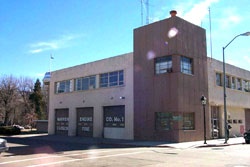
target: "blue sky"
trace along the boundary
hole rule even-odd
[[[104,1],[98,0],[0,0],[0,75],[13,75],[17,77],[21,76],[42,79],[46,71],[52,71],[102,59],[122,54],[132,52],[133,50],[133,29],[137,28],[146,23],[146,18],[147,14],[145,5],[141,8],[141,0],[108,0]],[[211,57],[209,18],[209,6],[211,11],[212,43],[212,57],[222,61],[222,47],[228,43],[237,35],[250,31],[250,19],[249,0],[242,0],[238,1],[230,0],[149,0],[149,22],[152,23],[169,17],[169,11],[173,9],[177,10],[178,16],[187,20],[206,29],[207,37],[207,56]],[[250,37],[245,37],[241,36],[228,46],[225,51],[226,58],[226,62],[250,71]],[[55,58],[50,61],[50,54]],[[143,10],[143,19],[141,19],[141,13]]]

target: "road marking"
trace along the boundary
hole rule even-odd
[[[44,157],[40,157],[27,159],[17,160],[5,162],[0,163],[0,165],[13,163],[22,162],[35,160],[42,159],[50,158],[61,157],[59,156],[48,156]]]
[[[80,153],[72,154],[59,155],[55,155],[40,157],[25,159],[20,160],[16,160],[4,162],[0,162],[0,165],[9,164],[21,162],[36,160],[42,159],[55,158],[66,157],[75,156],[87,154],[91,155],[96,154],[109,152],[120,151],[118,150],[99,150],[101,151],[97,150],[88,150],[88,151]],[[125,149],[128,150],[134,150],[134,148],[130,148],[132,149]],[[93,158],[92,156],[91,158]]]
[[[44,164],[40,164],[36,165],[26,166],[27,167],[33,167],[46,166],[58,164],[72,162],[81,161],[81,160],[96,159],[104,158],[113,157],[120,156],[129,155],[138,154],[147,152],[151,152],[149,151],[137,151],[139,152],[125,153],[119,154],[107,155],[96,157],[91,157],[80,159],[76,159],[61,161],[53,162]]]
[[[83,158],[86,159],[97,159],[102,158],[113,157],[127,155],[138,154],[148,152],[152,152],[150,151],[137,151],[139,152],[125,153],[120,154],[106,155],[97,157],[93,157]]]
[[[34,165],[28,166],[26,167],[33,167],[46,166],[58,164],[63,163],[73,162],[83,160],[81,159],[74,159],[70,160],[67,160],[54,162],[43,164]]]

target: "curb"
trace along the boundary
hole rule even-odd
[[[246,144],[244,143],[234,143],[230,144],[211,144],[203,145],[195,147],[196,148],[200,148],[213,147],[224,147],[233,145],[237,145]]]

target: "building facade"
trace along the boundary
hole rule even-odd
[[[204,29],[173,15],[167,19],[138,28],[134,30],[134,52],[90,63],[80,65],[51,72],[51,77],[49,81],[49,120],[48,133],[52,134],[87,137],[98,137],[118,139],[145,140],[151,140],[175,142],[202,140],[204,136],[204,121],[206,125],[207,138],[223,137],[224,133],[223,128],[223,89],[218,76],[222,74],[222,63],[216,60],[207,58],[206,49],[206,37]],[[231,134],[239,135],[250,125],[250,95],[248,91],[250,86],[250,72],[227,64],[227,73],[229,77],[228,98],[228,120],[233,126]],[[205,119],[200,96],[208,97],[208,103],[205,107]],[[237,90],[238,79],[240,79],[241,90]]]
[[[125,139],[133,139],[133,76],[133,58],[131,53],[103,60],[56,71],[51,73],[50,86],[49,120],[48,133],[73,136],[94,137],[99,137]]]
[[[226,84],[225,82],[226,87],[227,119],[228,124],[233,128],[230,131],[230,137],[237,136],[242,136],[245,130],[250,129],[250,71],[248,71],[232,65],[226,64]],[[223,87],[224,83],[223,82],[223,63],[219,61],[214,59],[208,58],[208,66],[209,104],[210,116],[209,120],[210,126],[212,133],[211,136],[214,137],[224,137],[225,130],[224,125],[224,99],[223,94],[224,96]],[[212,132],[217,130],[218,134]]]

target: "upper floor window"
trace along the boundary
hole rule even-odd
[[[76,91],[83,90],[95,89],[96,87],[96,76],[91,76],[87,77],[79,78],[75,79],[75,89]]]
[[[218,86],[222,86],[222,74],[220,73],[216,73],[216,85]]]
[[[226,75],[226,87],[229,88],[230,88],[230,77]]]
[[[187,74],[193,74],[193,60],[192,59],[187,57],[181,56],[181,72]]]
[[[155,73],[158,74],[167,73],[172,72],[172,56],[163,56],[165,57],[160,57],[155,59]]]
[[[73,85],[73,81],[71,80],[66,80],[64,81],[56,82],[55,85],[55,93],[61,93],[72,92]]]
[[[242,90],[241,79],[239,78],[237,78],[237,90]]]
[[[249,81],[245,80],[243,80],[242,83],[243,90],[246,92],[249,92]]]
[[[124,71],[122,70],[118,71],[117,71],[101,74],[100,75],[100,87],[108,87],[119,86],[124,85]]]
[[[236,78],[232,77],[231,87],[232,89],[236,89],[235,79]]]

